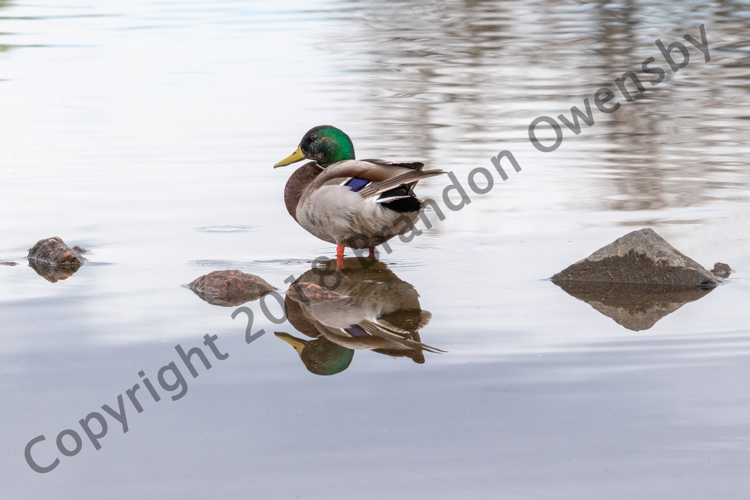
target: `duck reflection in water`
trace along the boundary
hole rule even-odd
[[[308,371],[320,375],[332,375],[345,370],[351,363],[355,350],[368,350],[393,357],[407,357],[418,363],[425,363],[424,351],[436,353],[445,352],[421,342],[419,331],[431,320],[431,314],[421,309],[417,292],[412,285],[398,278],[384,263],[368,259],[345,258],[344,266],[333,274],[324,273],[318,268],[312,269],[301,276],[288,289],[285,301],[287,318],[294,328],[312,339],[307,340],[282,332],[276,332],[276,336],[294,347]]]

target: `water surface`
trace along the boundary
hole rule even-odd
[[[0,3],[0,260],[20,264],[0,267],[2,476],[5,492],[16,498],[150,497],[179,498],[613,498],[744,498],[750,486],[750,418],[748,297],[750,178],[746,166],[750,133],[750,8],[746,2],[375,2],[116,2],[57,5],[20,1]],[[409,243],[394,241],[392,253],[380,255],[390,284],[431,315],[419,331],[421,341],[447,353],[424,352],[424,361],[358,348],[345,369],[330,376],[313,375],[277,332],[311,340],[291,323],[273,324],[256,301],[245,305],[255,315],[247,344],[248,315],[234,307],[213,307],[182,286],[213,270],[238,269],[261,276],[282,291],[334,249],[301,230],[286,213],[281,194],[290,170],[270,167],[293,150],[306,130],[322,123],[337,125],[352,136],[358,156],[420,161],[453,172],[468,190],[467,175],[504,149],[512,151],[522,168],[481,196],[469,191],[471,203],[447,216]],[[637,332],[626,328],[546,280],[549,276],[629,231],[649,226],[706,267],[723,260],[736,271],[725,284]],[[84,435],[80,454],[66,458],[57,451],[54,438],[66,428],[82,432],[79,421],[142,381],[139,370],[156,384],[160,367],[180,360],[174,346],[201,347],[208,333],[229,357],[186,377],[187,393],[175,402],[159,384],[160,402],[144,397],[142,414],[128,406],[128,433],[113,419],[98,451]],[[650,56],[666,69],[667,77],[610,115],[594,110],[595,123],[565,137],[557,151],[543,154],[530,144],[526,130],[536,117],[565,115]],[[52,235],[90,250],[87,263],[68,279],[50,283],[27,266],[26,251],[38,240]],[[688,44],[691,62],[672,74],[654,42]],[[44,475],[32,471],[23,458],[25,444],[42,433],[47,439],[34,448],[40,463],[62,458],[58,468]],[[421,181],[419,195],[441,200],[446,178]],[[710,62],[682,36],[699,37],[703,23],[710,48]],[[280,305],[269,297],[268,311],[280,318]]]

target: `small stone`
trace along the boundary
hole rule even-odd
[[[214,271],[198,278],[187,286],[203,300],[211,304],[226,307],[232,307],[256,300],[275,289],[260,277],[237,270],[226,270],[222,271]]]
[[[629,233],[595,252],[588,257],[570,266],[551,278],[553,282],[572,281],[584,282],[617,283],[681,286],[709,286],[717,284],[718,280],[698,263],[678,251],[650,228],[646,228]]]
[[[15,262],[0,262],[0,265],[12,266],[16,266],[18,264]]]
[[[84,259],[78,251],[65,244],[61,238],[57,237],[51,237],[37,242],[29,251],[28,257],[30,261],[34,260],[43,262],[53,266],[60,266],[79,267],[84,263]]]
[[[717,262],[714,266],[713,270],[711,271],[715,276],[723,278],[727,278],[731,275],[732,271],[731,267],[727,264],[719,262]]]

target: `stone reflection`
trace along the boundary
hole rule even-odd
[[[293,327],[308,339],[278,331],[275,335],[293,347],[308,371],[320,375],[332,375],[345,370],[352,361],[355,350],[367,350],[396,358],[404,357],[421,364],[425,362],[424,351],[436,353],[445,352],[422,343],[419,332],[431,320],[431,314],[421,309],[417,292],[412,285],[400,279],[383,263],[364,259],[350,258],[345,260],[344,268],[335,273],[326,274],[320,269],[311,269],[297,279],[287,291],[285,302],[287,318]]]
[[[716,287],[676,287],[660,285],[642,285],[563,281],[553,281],[556,285],[572,296],[587,303],[596,310],[602,314],[609,317],[625,328],[634,331],[638,331],[650,329],[661,319],[674,312],[685,304],[698,300],[712,291]]]
[[[77,262],[69,263],[65,265],[54,265],[44,261],[35,259],[29,259],[29,266],[37,272],[37,274],[52,283],[68,279],[79,270],[82,264]]]

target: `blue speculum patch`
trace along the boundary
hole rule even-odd
[[[345,329],[345,331],[354,337],[358,337],[367,336],[368,334],[358,326],[356,325],[349,326],[351,327]]]
[[[348,181],[345,185],[349,187],[350,187],[351,191],[355,192],[359,190],[369,183],[370,181],[362,179],[356,178],[352,178],[352,179]]]

